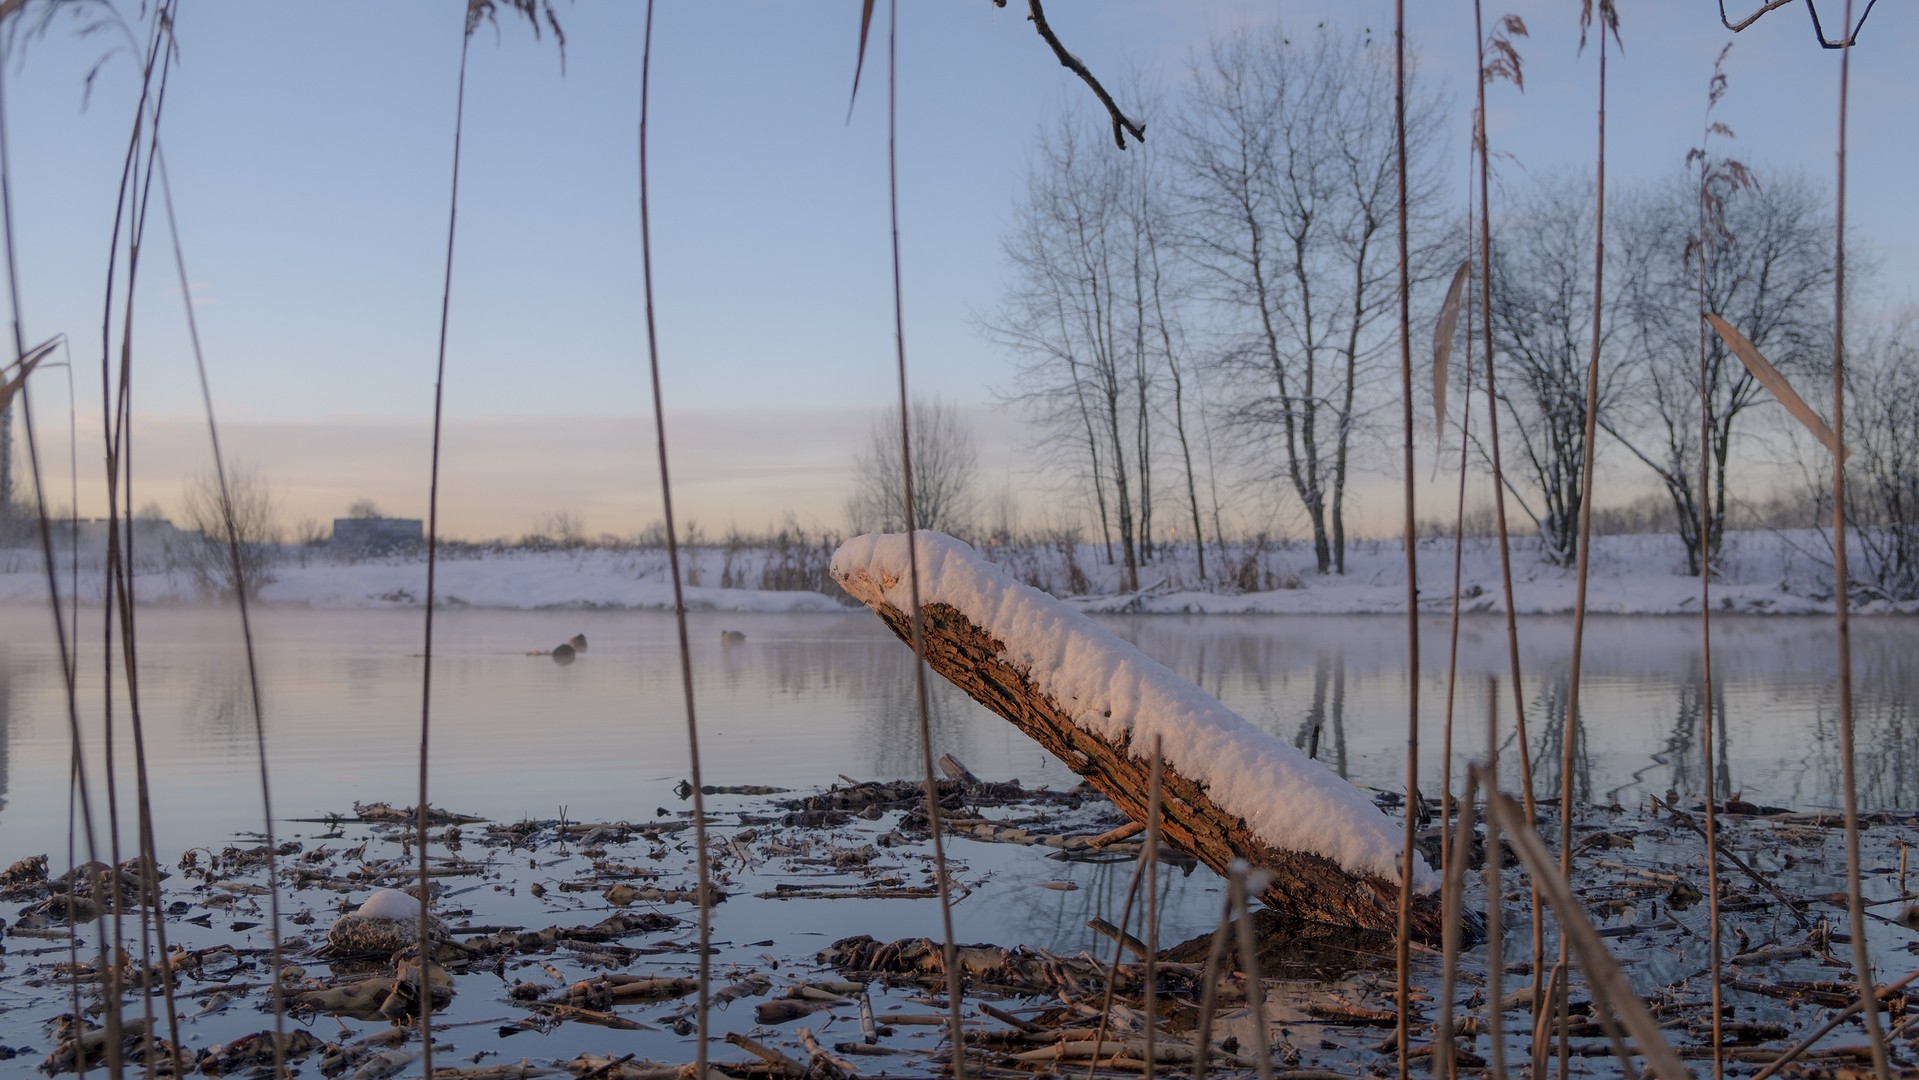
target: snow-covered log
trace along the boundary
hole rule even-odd
[[[1163,834],[1168,841],[1221,873],[1237,858],[1273,873],[1261,900],[1280,913],[1308,920],[1392,932],[1396,929],[1403,831],[1364,794],[1305,754],[1251,724],[1209,695],[1065,604],[1018,582],[956,539],[924,530],[917,535],[926,659],[933,669],[1040,743],[1138,822],[1147,816],[1151,750],[1157,736],[1164,751]],[[905,534],[856,536],[839,548],[831,574],[847,591],[873,609],[902,640],[911,641],[911,590]],[[1436,942],[1441,931],[1436,876],[1422,860],[1415,867],[1414,936]]]

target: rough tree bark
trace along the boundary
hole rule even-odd
[[[1151,759],[1124,742],[1112,742],[1075,724],[1065,709],[1038,690],[1022,671],[1003,657],[1004,645],[950,604],[928,603],[922,609],[927,661],[931,668],[1038,742],[1136,821],[1146,821]],[[1169,768],[1164,770],[1162,833],[1167,841],[1222,874],[1236,858],[1272,872],[1272,883],[1260,896],[1266,905],[1284,916],[1392,934],[1397,928],[1398,883],[1378,876],[1354,874],[1323,855],[1273,848],[1251,833],[1244,820],[1221,810],[1208,795],[1205,777],[1184,776]],[[836,569],[835,577],[849,593],[868,605],[902,641],[911,642],[910,614],[883,599],[883,586],[858,569],[845,574]],[[1412,935],[1427,943],[1439,943],[1442,924],[1438,895],[1417,898],[1412,921]]]

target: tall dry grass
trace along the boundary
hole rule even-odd
[[[1847,903],[1853,961],[1858,984],[1861,1019],[1867,1030],[1875,1075],[1880,1080],[1891,1080],[1886,1036],[1880,1024],[1869,948],[1861,876],[1855,745],[1847,553],[1845,411],[1846,216],[1848,121],[1852,46],[1857,32],[1852,21],[1853,0],[1845,0],[1843,29],[1845,36],[1840,49],[1838,95],[1834,257],[1835,272],[1831,375],[1832,413],[1832,523],[1835,584],[1834,604],[1838,674],[1838,705],[1847,854]]]
[[[951,1069],[956,1080],[964,1080],[966,1071],[960,973],[957,957],[952,908],[951,882],[946,861],[931,728],[920,568],[918,553],[910,402],[903,308],[902,266],[898,206],[897,121],[898,62],[897,57],[898,0],[889,0],[887,128],[887,150],[893,310],[899,421],[902,513],[907,538],[915,699],[928,827],[932,844],[942,931],[943,967],[946,974]],[[1033,15],[1043,29],[1045,25],[1036,0]]]
[[[689,752],[697,866],[698,900],[698,967],[695,1077],[707,1078],[711,1003],[711,910],[714,900],[703,789],[703,776],[691,656],[672,495],[656,315],[650,221],[649,130],[654,3],[648,0],[642,56],[640,121],[638,130],[641,245],[650,383],[653,397],[657,457],[662,491],[663,519],[675,599],[675,618]]]
[[[1411,1041],[1411,929],[1415,867],[1420,858],[1416,842],[1419,820],[1419,737],[1418,675],[1420,667],[1416,501],[1415,496],[1413,394],[1411,358],[1411,293],[1408,202],[1408,162],[1406,124],[1406,53],[1404,0],[1395,0],[1395,76],[1396,220],[1399,366],[1401,384],[1403,543],[1405,556],[1407,668],[1408,672],[1405,816],[1398,917],[1397,967],[1399,1072],[1402,1080],[1409,1076]],[[1262,1052],[1260,1057],[1263,1064],[1270,1055]]]

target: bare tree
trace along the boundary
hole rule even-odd
[[[1919,600],[1919,309],[1907,308],[1852,355],[1848,363],[1847,444],[1853,454],[1848,467],[1854,478],[1848,484],[1848,515],[1859,546],[1857,573],[1863,587],[1879,597],[1897,601]]]
[[[184,487],[181,504],[181,525],[193,534],[182,538],[177,554],[203,595],[232,598],[242,594],[254,598],[260,589],[274,580],[271,570],[282,537],[277,494],[258,472],[241,464],[228,467],[225,499],[217,476],[209,472],[196,476]]]
[[[45,359],[52,354],[61,339],[55,338],[29,349],[14,361],[0,366],[0,526],[23,520],[26,516],[16,502],[13,443],[13,399],[23,391],[26,380]]]
[[[371,498],[359,497],[352,501],[347,508],[346,514],[348,518],[363,520],[377,519],[385,515]]]
[[[1548,560],[1568,566],[1577,552],[1579,514],[1584,497],[1582,476],[1586,423],[1586,372],[1593,327],[1591,240],[1594,226],[1593,184],[1589,178],[1556,178],[1538,182],[1514,201],[1511,211],[1494,228],[1491,305],[1498,406],[1509,420],[1507,448],[1518,452],[1519,467],[1504,470],[1505,486],[1537,528]],[[1601,419],[1617,404],[1624,383],[1617,360],[1602,363],[1598,400]],[[1617,303],[1608,303],[1600,332],[1602,354],[1617,357],[1626,328]],[[1606,284],[1613,297],[1629,286],[1631,270],[1615,267]]]
[[[1164,299],[1162,264],[1152,247],[1161,233],[1148,228],[1160,211],[1135,154],[1123,161],[1083,146],[1070,116],[1041,140],[1024,197],[1003,246],[1013,269],[1013,283],[987,332],[1021,358],[1016,388],[1006,396],[1025,404],[1048,435],[1043,445],[1050,463],[1085,481],[1093,498],[1111,564],[1115,529],[1123,562],[1123,588],[1137,588],[1139,562],[1151,551],[1141,542],[1150,527],[1152,404],[1168,336],[1155,321]]]
[[[912,448],[914,519],[919,527],[962,536],[971,533],[976,521],[978,455],[974,436],[956,407],[936,400],[914,400],[909,414]],[[900,447],[900,420],[898,406],[893,406],[875,423],[854,464],[855,489],[846,508],[853,532],[902,532],[906,526]]]
[[[1728,511],[1728,476],[1749,409],[1772,399],[1715,333],[1705,335],[1705,413],[1711,497],[1705,538],[1700,536],[1700,405],[1699,320],[1704,312],[1721,315],[1742,332],[1787,377],[1825,371],[1830,340],[1831,222],[1823,197],[1801,178],[1781,177],[1707,193],[1696,174],[1659,186],[1623,213],[1622,262],[1632,267],[1622,300],[1634,330],[1632,415],[1600,414],[1609,431],[1658,476],[1673,505],[1676,530],[1686,548],[1689,573],[1698,574],[1701,550],[1718,555]],[[1699,204],[1710,196],[1716,203],[1702,237]]]
[[[1172,278],[1167,260],[1163,260],[1161,239],[1168,226],[1163,219],[1164,188],[1157,183],[1142,185],[1138,208],[1144,239],[1144,292],[1151,297],[1153,321],[1171,395],[1167,408],[1180,451],[1200,581],[1206,580],[1206,546],[1194,452],[1187,419],[1189,389],[1198,392],[1198,373],[1189,360],[1183,321],[1179,316],[1185,292]],[[1206,421],[1202,397],[1199,408],[1199,422],[1204,432]],[[1149,385],[1143,378],[1139,384],[1143,402]],[[1218,510],[1215,486],[1214,514],[1216,529]],[[1147,460],[1142,440],[1142,462]]]
[[[1386,400],[1380,361],[1395,344],[1397,155],[1392,126],[1379,119],[1393,114],[1396,83],[1390,50],[1374,44],[1370,34],[1323,27],[1311,37],[1295,40],[1278,31],[1239,34],[1216,43],[1197,67],[1176,136],[1186,208],[1185,249],[1199,266],[1231,343],[1226,355],[1240,391],[1231,409],[1240,429],[1261,448],[1268,474],[1285,480],[1300,501],[1312,531],[1318,572],[1344,573],[1346,491],[1372,410]],[[1440,188],[1436,159],[1442,134],[1437,93],[1414,73],[1407,78],[1409,210],[1414,246],[1413,278],[1429,279]]]

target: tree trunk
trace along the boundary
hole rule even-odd
[[[1151,757],[1085,730],[1002,655],[1003,644],[949,604],[931,603],[922,609],[927,664],[988,708],[1009,721],[1066,764],[1135,821],[1145,822],[1148,810]],[[1392,934],[1396,931],[1399,884],[1380,877],[1354,874],[1323,855],[1275,849],[1254,836],[1243,819],[1225,813],[1209,797],[1206,779],[1163,769],[1162,828],[1166,841],[1223,874],[1236,858],[1273,872],[1273,882],[1261,895],[1262,902],[1283,916]],[[902,641],[911,642],[911,616],[882,599],[878,585],[857,572],[837,576],[842,586],[873,609]],[[1438,943],[1442,924],[1438,894],[1415,898],[1411,933],[1422,942]]]

